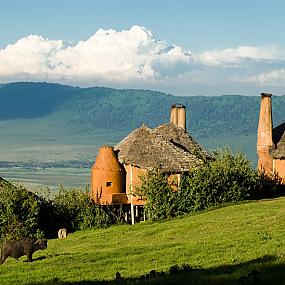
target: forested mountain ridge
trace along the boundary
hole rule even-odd
[[[187,111],[187,128],[193,137],[205,143],[207,147],[221,145],[223,140],[230,145],[231,141],[239,143],[245,135],[255,139],[257,130],[260,96],[225,95],[221,96],[198,96],[180,97],[151,90],[115,89],[102,87],[82,88],[56,84],[26,82],[28,83],[12,83],[1,85],[0,92],[0,132],[5,135],[5,130],[19,126],[29,126],[29,131],[35,130],[35,136],[39,137],[43,131],[47,136],[51,134],[57,140],[58,134],[62,134],[62,137],[75,136],[81,137],[80,141],[84,141],[85,136],[91,137],[96,136],[101,132],[108,133],[112,136],[114,130],[120,131],[123,135],[144,123],[152,127],[168,122],[171,105],[175,103],[185,104]],[[285,115],[283,111],[285,106],[285,96],[275,96],[273,100],[273,116],[275,125],[285,121]],[[250,146],[255,150],[254,140]],[[5,139],[9,140],[8,131]]]

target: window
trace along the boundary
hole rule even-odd
[[[106,187],[108,187],[112,186],[112,182],[106,182]]]

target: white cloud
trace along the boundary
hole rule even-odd
[[[247,62],[274,62],[284,58],[285,56],[285,51],[281,49],[275,45],[267,47],[241,46],[237,48],[229,48],[220,50],[208,51],[201,53],[196,56],[196,60],[206,65],[211,66],[238,67],[243,65]]]
[[[167,45],[165,41],[157,40],[150,31],[143,27],[134,26],[127,30],[120,31],[100,29],[92,36],[73,45],[67,44],[60,40],[50,40],[36,35],[32,35],[19,39],[16,43],[8,45],[5,49],[0,49],[0,82],[19,81],[49,81],[83,86],[106,85],[127,88],[131,87],[157,89],[178,94],[192,94],[196,92],[203,94],[213,94],[229,92],[236,93],[251,91],[255,83],[257,90],[261,84],[265,85],[274,82],[280,86],[285,86],[284,74],[285,50],[275,45],[260,47],[246,46],[201,52],[195,54],[176,45]]]
[[[277,86],[284,87],[285,77],[285,68],[280,68],[282,69],[278,69],[270,70],[266,72],[256,75],[250,77],[244,80],[246,82],[252,83],[256,83],[262,86],[268,86],[266,85],[273,86]]]
[[[54,41],[37,36],[32,35],[22,39],[0,51],[0,76],[2,79],[8,76],[26,75],[30,80],[31,77],[56,80],[65,79],[70,81],[74,80],[80,82],[88,81],[91,85],[93,80],[117,81],[142,80],[153,80],[160,77],[160,70],[174,69],[182,63],[187,64],[191,55],[183,52],[182,48],[174,46],[169,48],[164,42],[156,40],[149,30],[138,26],[132,26],[130,30],[118,32],[114,30],[106,30],[100,29],[91,37],[85,41],[80,41],[74,46],[64,46],[63,41]]]

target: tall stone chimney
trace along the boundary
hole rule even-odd
[[[272,107],[271,98],[272,94],[265,93],[261,93],[260,110],[258,129],[257,146],[257,151],[259,159],[258,160],[258,169],[268,175],[272,175],[273,167],[273,160],[270,154],[270,150],[273,146],[272,133]]]
[[[175,104],[171,106],[170,121],[172,123],[180,127],[186,131],[186,108],[184,105],[180,104]]]

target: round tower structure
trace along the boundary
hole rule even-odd
[[[96,203],[103,204],[111,204],[113,195],[116,194],[124,193],[123,184],[123,170],[118,161],[114,151],[113,147],[107,145],[100,147],[94,164],[91,171],[91,197]]]

